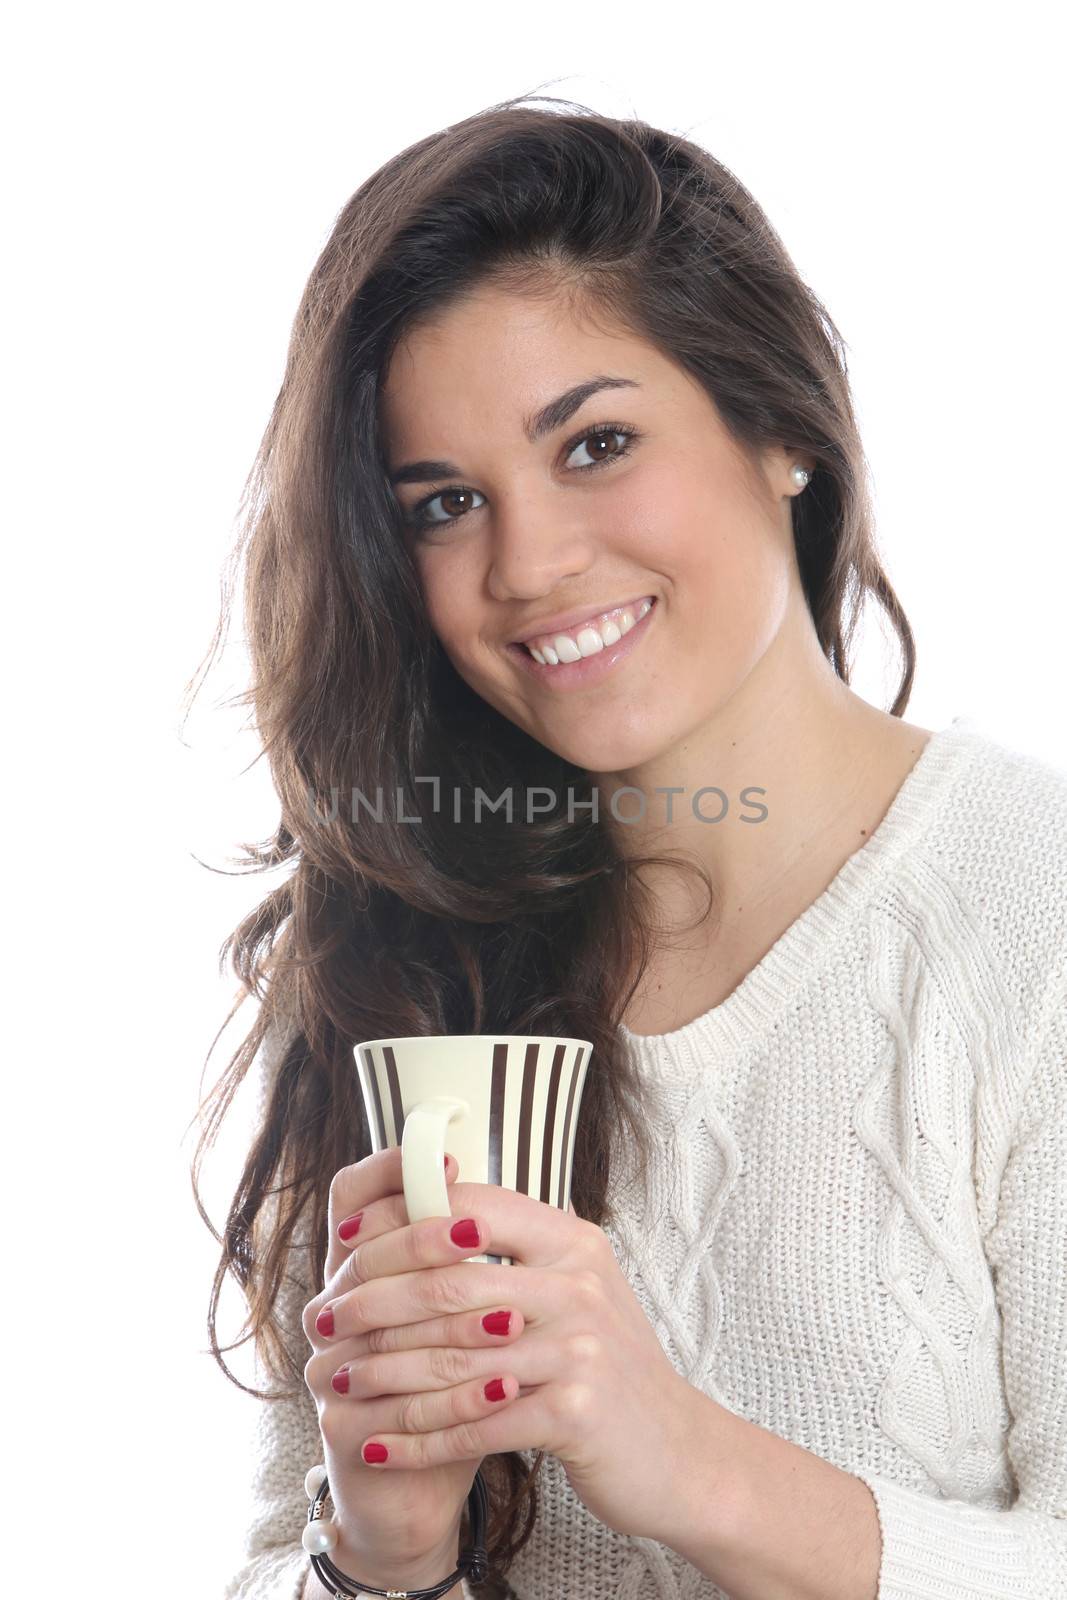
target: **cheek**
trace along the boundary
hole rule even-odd
[[[725,488],[709,488],[708,472],[658,471],[641,485],[640,495],[620,499],[616,529],[642,543],[648,551],[648,565],[665,573],[679,588],[684,599],[686,588],[699,590],[703,601],[714,600],[726,607],[765,595],[777,576],[773,545],[759,508],[727,482]]]
[[[670,563],[689,546],[699,525],[699,503],[683,474],[670,472],[658,463],[634,472],[619,484],[609,500],[605,497],[605,517],[596,519],[599,530],[613,549],[629,556],[650,571],[670,572]]]
[[[463,571],[463,563],[456,559],[457,552],[441,549],[421,552],[415,559],[427,618],[433,630],[449,653],[462,652],[464,641],[473,637],[475,629],[474,613],[475,609],[473,579]]]
[[[774,530],[768,526],[762,509],[727,477],[711,489],[707,471],[659,473],[655,494],[642,497],[644,565],[667,576],[671,587],[669,600],[691,648],[714,656],[724,672],[732,662],[740,669],[760,655],[775,635],[788,601],[788,574]]]
[[[750,598],[758,598],[772,577],[767,538],[752,519],[746,520],[735,512],[723,511],[708,518],[699,538],[693,541],[692,570],[698,573],[710,591],[709,598],[716,598],[726,605],[745,605]]]
[[[754,664],[772,643],[784,619],[789,603],[789,575],[772,532],[754,512],[740,505],[727,527],[718,519],[709,528],[691,572],[694,595],[701,631],[724,669],[743,672]]]

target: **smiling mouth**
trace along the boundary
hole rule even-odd
[[[634,608],[624,608],[632,618],[624,631],[620,628],[610,635],[610,642],[605,643],[602,635],[583,640],[585,653],[575,644],[570,644],[575,653],[568,661],[555,651],[556,661],[551,663],[546,656],[538,660],[526,644],[508,643],[507,652],[515,657],[519,669],[532,675],[546,687],[564,691],[595,685],[638,647],[659,614],[658,598],[652,595]],[[579,637],[587,631],[583,628],[578,630]],[[561,642],[568,636],[559,635]]]
[[[594,613],[583,621],[567,629],[550,630],[516,643],[538,662],[554,667],[561,663],[570,664],[599,653],[603,649],[617,643],[651,610],[655,596],[645,596],[633,602],[619,606],[608,612]]]

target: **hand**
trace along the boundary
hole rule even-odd
[[[455,1458],[428,1471],[403,1470],[389,1475],[376,1474],[360,1459],[360,1445],[377,1430],[402,1428],[405,1398],[380,1386],[372,1393],[352,1385],[348,1394],[341,1394],[330,1383],[342,1362],[365,1356],[370,1337],[346,1339],[340,1330],[329,1340],[319,1333],[315,1323],[322,1306],[351,1287],[353,1256],[338,1235],[338,1224],[362,1209],[361,1239],[391,1234],[407,1225],[399,1148],[390,1148],[335,1173],[329,1196],[329,1237],[324,1290],[304,1307],[302,1326],[314,1352],[304,1367],[305,1382],[316,1402],[335,1522],[341,1539],[331,1558],[342,1571],[380,1587],[388,1583],[421,1586],[452,1571],[461,1515],[481,1460]],[[479,1416],[491,1407],[478,1384],[469,1384],[459,1393],[448,1391],[448,1421]],[[472,1315],[469,1342],[495,1343]],[[416,1567],[432,1570],[433,1579],[413,1578]],[[445,1181],[454,1182],[458,1166],[451,1159]]]
[[[452,1216],[392,1227],[356,1234],[348,1262],[319,1303],[333,1310],[335,1363],[348,1365],[349,1403],[360,1408],[351,1437],[386,1445],[389,1459],[378,1469],[385,1479],[512,1450],[544,1449],[560,1459],[572,1488],[595,1517],[619,1533],[657,1538],[676,1533],[679,1483],[691,1437],[694,1391],[672,1365],[624,1276],[602,1229],[567,1212],[500,1186],[457,1182],[451,1192]],[[513,1313],[505,1349],[482,1330],[482,1313],[505,1308]],[[467,1216],[478,1222],[478,1240],[460,1248],[449,1238],[452,1223]],[[502,1378],[506,1399],[495,1405],[479,1401],[483,1383]],[[511,1266],[465,1261],[461,1257],[489,1252],[513,1256]],[[383,1407],[381,1427],[364,1428],[372,1403]]]

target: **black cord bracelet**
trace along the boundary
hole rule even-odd
[[[480,1584],[488,1572],[488,1560],[484,1540],[488,1509],[488,1496],[480,1467],[476,1474],[467,1502],[470,1530],[470,1543],[460,1551],[457,1569],[452,1575],[430,1587],[410,1590],[378,1588],[358,1581],[340,1571],[324,1552],[336,1546],[336,1536],[331,1522],[324,1519],[325,1500],[330,1488],[324,1469],[312,1469],[315,1474],[322,1470],[322,1480],[315,1492],[308,1486],[310,1500],[307,1525],[302,1536],[304,1547],[309,1553],[312,1566],[323,1585],[339,1600],[359,1600],[362,1595],[382,1596],[389,1600],[438,1600],[465,1577],[475,1584]]]

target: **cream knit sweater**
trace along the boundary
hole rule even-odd
[[[724,1003],[666,1036],[623,1035],[645,1081],[657,1160],[640,1194],[619,1151],[607,1237],[672,1362],[688,1381],[730,1409],[863,1479],[875,1496],[883,1535],[879,1600],[1064,1600],[1067,1595],[1067,773],[990,738],[960,716],[930,739],[878,828]],[[720,1600],[722,1591],[669,1547],[607,1530],[575,1498],[555,1457],[543,1464],[538,1524],[508,1575],[519,1600]],[[225,1584],[224,1600],[295,1600],[308,1563],[298,1540],[306,1518],[305,1469],[323,1457],[315,1407],[309,1393],[292,1402],[259,1403],[246,1562]],[[300,1309],[319,1289],[295,1280],[281,1308],[302,1344]]]

